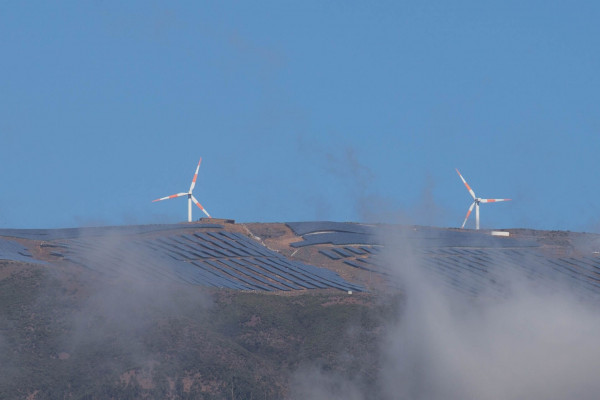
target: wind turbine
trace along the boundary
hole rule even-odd
[[[460,173],[457,168],[456,171],[472,197],[474,201],[469,208],[464,221],[460,229],[464,228],[464,227],[474,207],[475,207],[476,211],[476,230],[479,230],[480,225],[479,222],[479,207],[480,203],[490,203],[506,201],[510,201],[512,199],[485,199],[476,197],[474,192]]]
[[[190,187],[188,193],[179,193],[169,196],[157,199],[152,201],[155,202],[165,200],[178,197],[187,196],[188,198],[188,222],[192,222],[192,202],[198,206],[209,218],[212,218],[192,194],[192,192],[195,186],[198,173],[202,159],[200,158]]]

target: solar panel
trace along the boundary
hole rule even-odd
[[[263,276],[265,283],[279,290],[289,290],[289,287],[280,285],[276,282],[282,283],[284,284],[288,282],[283,281],[276,277],[271,273],[250,263],[246,262],[242,259],[231,259],[230,261],[250,270],[253,271],[260,276]]]
[[[224,249],[209,241],[198,241],[197,244],[202,250],[216,258],[227,257],[235,256],[236,255]]]
[[[320,288],[324,288],[328,286],[326,286],[319,282],[322,278],[313,274],[307,274],[302,270],[297,268],[286,261],[279,259],[274,258],[274,259],[269,260],[275,264],[281,265],[288,273],[296,277],[302,281]]]
[[[229,233],[229,235],[235,237],[235,241],[231,240],[231,244],[235,246],[238,250],[242,250],[248,252],[254,256],[271,256],[275,253],[267,249],[263,246],[255,241],[250,239],[245,236],[238,233]]]
[[[214,240],[210,242],[229,252],[242,257],[250,255],[247,251],[245,251],[243,246],[236,245],[234,241],[231,240],[225,236],[221,236],[221,240]]]
[[[36,260],[31,254],[28,249],[19,243],[14,241],[4,239],[0,239],[0,259],[13,261],[30,263],[39,264],[46,264],[46,262],[40,260]]]
[[[374,250],[374,247],[362,246],[359,248],[363,250],[367,253],[373,254],[377,252],[378,251]]]
[[[155,232],[160,232],[172,230],[193,229],[212,229],[217,228],[222,229],[224,225],[207,223],[205,224],[180,224],[146,225],[113,226],[99,227],[66,228],[58,229],[0,229],[0,236],[14,237],[35,240],[42,240],[46,241],[64,239],[73,239],[83,237],[114,237],[120,235],[136,235]]]
[[[378,265],[373,257],[368,257],[370,258],[356,258],[355,260],[360,263],[364,263],[369,264],[374,266],[378,266]]]
[[[223,232],[216,232],[209,231],[207,234],[218,241],[228,240],[227,239],[227,237],[221,234]]]
[[[257,262],[262,263],[263,267],[266,264],[272,267],[278,275],[288,280],[301,287],[308,288],[315,288],[312,284],[308,283],[303,277],[296,273],[288,267],[279,264],[270,259],[266,258],[255,259]]]
[[[160,248],[154,241],[146,239],[147,240],[145,240],[138,242],[142,244],[146,247],[151,249],[155,251],[160,251]]]
[[[587,261],[589,265],[591,265],[596,269],[600,269],[600,259],[597,257],[591,257],[585,256],[581,258]]]
[[[339,248],[335,247],[331,250],[337,253],[343,257],[352,257],[353,255],[352,253],[342,248]]]
[[[446,259],[453,262],[458,265],[460,265],[471,266],[472,268],[484,271],[488,271],[487,270],[488,263],[482,262],[471,257],[457,256],[453,256],[455,257],[447,257]]]
[[[253,281],[254,289],[259,290],[273,291],[274,290],[288,290],[288,289],[269,280],[262,276],[253,273],[251,269],[247,267],[240,266],[229,260],[219,260],[224,263],[225,263],[240,272],[246,275],[251,277],[255,282]]]
[[[361,248],[349,246],[346,246],[345,249],[357,255],[363,255],[368,253],[366,251],[361,249]]]
[[[220,262],[237,271],[243,274],[248,276],[258,282],[253,282],[253,285],[262,290],[272,291],[270,282],[258,275],[247,269],[235,264],[234,262],[225,259],[221,259]],[[263,283],[264,285],[259,284]]]
[[[226,272],[221,268],[217,264],[216,266],[212,264],[214,261],[207,260],[205,261],[196,261],[191,263],[198,266],[203,266],[205,270],[212,267],[213,273],[222,279],[218,281],[223,285],[221,286],[234,289],[249,290],[251,288],[239,282],[234,279],[235,273],[232,274],[230,270]]]
[[[330,283],[332,282],[337,284],[343,286],[345,291],[350,290],[359,291],[363,291],[365,290],[363,286],[355,284],[348,282],[342,278],[335,272],[328,269],[314,267],[314,266],[293,261],[291,263],[296,269],[305,273],[312,277],[312,279],[329,287],[331,287]]]
[[[68,246],[64,244],[56,242],[52,242],[54,243],[41,243],[40,246],[42,248],[68,248]],[[2,240],[1,238],[0,240]]]
[[[370,226],[354,223],[348,223],[324,221],[318,221],[314,222],[291,222],[285,224],[297,235],[302,236],[309,233],[322,232],[330,231],[331,232],[346,232],[364,234],[372,234],[373,232],[372,227]]]
[[[569,265],[569,267],[573,265],[572,269],[577,272],[581,274],[586,278],[599,282],[600,280],[600,276],[596,269],[578,259],[572,258],[565,259],[561,258],[560,261]]]
[[[224,231],[219,231],[219,234],[226,237],[227,238],[235,242],[237,240],[236,236],[228,232],[223,230]]]
[[[217,235],[217,232],[207,232],[212,237],[206,237],[208,238],[207,242],[213,245],[217,249],[223,253],[228,257],[235,256],[235,254],[232,254],[231,247],[227,245],[225,241],[229,242],[229,240],[221,235]]]
[[[185,251],[185,249],[177,243],[172,240],[172,238],[168,237],[159,237],[155,239],[155,241],[160,248],[169,250],[173,248],[176,249]]]
[[[193,235],[196,237],[201,239],[203,243],[204,242],[209,242],[211,241],[211,237],[209,237],[206,233],[200,232],[195,232]]]
[[[291,289],[295,289],[296,290],[301,289],[301,286],[297,286],[286,274],[271,266],[261,260],[253,258],[249,258],[247,259],[239,260],[245,263],[249,263],[257,266],[271,273],[267,277],[281,284],[286,286]]]
[[[548,259],[548,263],[552,264],[554,270],[563,274],[563,275],[568,277],[579,282],[583,282],[594,287],[600,287],[597,283],[585,278],[579,271],[567,263]]]
[[[482,275],[480,272],[468,269],[450,262],[451,263],[444,263],[433,267],[435,273],[440,274],[441,277],[454,287],[457,287],[468,292],[472,293],[477,291],[477,288],[482,288],[489,285],[491,281],[489,275]]]
[[[202,258],[194,254],[190,251],[181,250],[180,248],[173,246],[171,248],[166,250],[170,253],[179,256],[183,260],[192,260]]]
[[[463,256],[469,256],[473,255],[473,253],[467,249],[461,248],[453,248],[456,254]]]
[[[223,253],[218,252],[215,248],[208,243],[204,242],[200,242],[199,244],[198,242],[199,250],[200,250],[204,253],[209,255],[210,257],[215,258],[220,258],[224,256]]]
[[[236,242],[232,241],[231,244],[235,249],[246,254],[243,256],[261,256],[261,254],[251,248],[246,247],[248,246],[243,246]]]
[[[219,269],[216,269],[212,266],[203,262],[194,261],[188,264],[195,266],[197,270],[201,272],[203,277],[205,278],[207,282],[211,283],[214,287],[223,287],[228,279]]]
[[[298,273],[287,265],[283,265],[280,263],[276,262],[276,259],[263,258],[259,260],[265,264],[267,264],[279,271],[278,274],[282,277],[295,283],[295,284],[308,289],[315,289],[315,286],[309,282],[309,279],[301,274]]]
[[[322,249],[318,251],[324,255],[333,260],[338,260],[342,258],[342,257],[335,253],[329,250]]]
[[[260,253],[239,244],[233,240],[231,240],[226,243],[232,248],[229,250],[233,251],[237,251],[237,252],[242,254],[241,256],[245,257],[248,256],[258,256],[261,254]]]
[[[600,274],[600,270],[599,266],[595,260],[590,260],[589,258],[585,258],[581,257],[582,258],[570,258],[575,262],[580,264],[589,271],[596,274]]]
[[[370,235],[342,232],[326,232],[328,233],[314,234],[303,237],[304,241],[291,243],[290,246],[295,247],[301,247],[310,245],[321,244],[347,245],[352,244],[378,244],[377,240],[374,236]]]
[[[252,289],[258,285],[246,276],[240,274],[235,270],[226,265],[215,260],[206,260],[205,263],[209,264],[222,272],[227,275],[227,280],[237,285],[241,285],[246,289]]]
[[[192,255],[191,259],[203,258],[207,258],[212,257],[208,253],[204,252],[196,243],[190,241],[184,237],[174,237],[171,239],[175,242],[180,244],[184,249]]]
[[[440,254],[447,255],[451,255],[456,253],[450,249],[441,248],[436,251]]]
[[[250,239],[244,237],[240,235],[242,239],[238,242],[250,250],[253,250],[263,256],[270,257],[275,256],[279,256],[274,252],[266,248],[260,244]]]
[[[194,263],[181,263],[172,270],[177,277],[185,282],[206,286],[219,287],[224,287],[224,285],[221,278],[204,269],[204,268]]]
[[[377,270],[366,265],[362,263],[358,263],[357,261],[349,260],[344,260],[343,263],[351,266],[355,268],[362,269],[364,270],[374,272],[379,273],[381,272]]]

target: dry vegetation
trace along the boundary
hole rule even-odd
[[[56,273],[49,268],[4,262],[0,267],[0,398],[171,399],[280,399],[286,396],[291,374],[302,365],[316,363],[326,369],[349,375],[356,373],[348,359],[360,359],[365,368],[378,369],[377,331],[379,327],[397,312],[366,294],[351,297],[340,291],[302,291],[290,296],[223,290],[208,290],[187,285],[133,287],[131,282],[112,282],[82,270]]]

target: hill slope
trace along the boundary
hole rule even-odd
[[[425,324],[416,315],[430,315],[429,308],[412,315],[411,290],[442,292],[449,287],[454,304],[480,304],[482,299],[505,299],[509,287],[505,271],[518,271],[528,280],[543,288],[563,280],[580,297],[596,305],[597,235],[512,230],[510,238],[492,238],[487,234],[419,227],[397,227],[331,223],[291,224],[227,224],[223,223],[79,230],[29,231],[4,230],[0,237],[0,310],[0,398],[121,398],[260,399],[301,398],[392,398],[420,380],[404,372],[410,364],[397,364],[398,358],[412,359],[401,339],[414,337],[404,329]],[[433,275],[440,286],[428,286],[405,274],[415,265]],[[229,252],[213,253],[206,243],[230,245]],[[212,275],[194,275],[189,266],[212,268]],[[214,286],[215,278],[191,280],[189,276],[221,276],[222,287]],[[444,322],[447,309],[437,307],[434,313]],[[429,305],[436,296],[424,297]],[[421,358],[416,364],[429,365]],[[328,282],[322,289],[315,285]]]

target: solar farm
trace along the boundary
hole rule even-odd
[[[589,302],[595,310],[600,298],[600,235],[512,230],[509,237],[491,235],[491,231],[331,222],[263,223],[238,224],[223,220],[207,219],[183,224],[60,229],[0,230],[0,278],[4,317],[3,341],[11,344],[6,360],[22,357],[19,366],[31,369],[27,377],[0,385],[0,398],[20,398],[22,393],[66,393],[65,397],[82,398],[81,392],[113,393],[115,398],[139,398],[141,380],[153,383],[142,390],[151,398],[179,397],[167,382],[194,382],[190,390],[194,397],[230,398],[232,375],[245,377],[236,381],[238,398],[253,398],[251,393],[272,393],[265,398],[285,398],[289,376],[301,365],[327,362],[349,376],[367,370],[377,374],[392,365],[387,360],[403,363],[406,358],[388,339],[396,337],[403,346],[408,335],[445,337],[448,333],[469,344],[474,336],[456,335],[474,328],[486,343],[490,337],[486,322],[502,313],[526,310],[505,328],[518,334],[530,318],[545,319],[564,303],[568,314]],[[552,292],[532,305],[511,295],[511,284],[524,282],[525,290]],[[589,314],[590,324],[571,324],[579,315],[565,319],[565,311],[559,311],[555,321],[575,332],[597,326],[597,312]],[[387,398],[377,391],[382,381],[376,376],[366,383],[364,398]],[[427,358],[437,354],[437,340],[424,352]],[[585,348],[592,348],[598,332],[593,328]],[[566,282],[575,296],[560,296]],[[544,324],[537,338],[544,339],[548,325]],[[545,352],[551,354],[557,347],[552,341]],[[77,388],[70,387],[73,381],[81,382]],[[476,322],[469,318],[482,315]]]
[[[600,257],[595,249],[600,245],[596,235],[570,236],[567,245],[548,245],[535,240],[535,235],[514,235],[510,237],[496,237],[481,231],[332,222],[321,221],[277,224],[289,232],[283,242],[277,234],[262,242],[242,224],[203,223],[43,230],[39,229],[26,230],[6,229],[0,231],[0,259],[14,262],[53,265],[74,265],[108,277],[177,282],[208,287],[248,291],[281,292],[322,289],[335,289],[350,292],[369,291],[383,287],[402,288],[402,269],[410,265],[431,272],[447,286],[470,295],[502,289],[502,279],[511,271],[539,281],[561,280],[582,288],[584,293],[600,294]],[[250,224],[251,230],[263,224]]]
[[[411,266],[431,273],[449,287],[470,296],[504,291],[503,280],[512,273],[539,282],[566,282],[584,295],[597,296],[600,292],[600,255],[596,249],[600,248],[599,235],[573,235],[565,233],[560,246],[550,241],[544,244],[534,239],[540,235],[517,235],[517,238],[491,236],[490,232],[470,231],[421,227],[409,227],[330,222],[299,222],[286,225],[303,240],[290,244],[295,248],[314,247],[323,256],[334,262],[340,262],[358,271],[368,272],[369,279],[378,278],[387,285],[398,288],[402,287],[402,270]]]
[[[125,277],[158,281],[165,280],[218,288],[255,291],[283,291],[332,288],[347,291],[361,291],[363,286],[349,283],[330,270],[291,260],[239,232],[229,232],[218,224],[181,225],[97,228],[54,230],[20,230],[0,231],[0,235],[38,241],[43,239],[39,246],[54,263],[71,263],[110,277]],[[0,258],[12,261],[36,263],[40,261],[32,257],[25,247],[9,239],[0,239]]]

